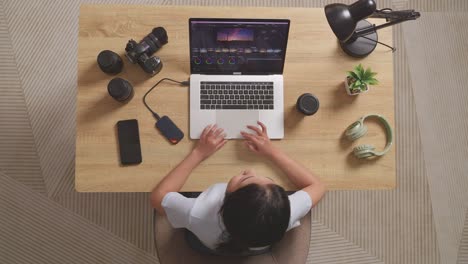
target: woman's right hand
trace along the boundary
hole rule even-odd
[[[215,123],[214,125],[209,125],[203,130],[199,140],[196,146],[192,152],[196,153],[201,156],[203,160],[207,158],[223,147],[227,143],[226,136],[223,129],[218,127]]]
[[[248,149],[255,153],[266,156],[272,155],[276,150],[273,146],[268,136],[266,127],[261,121],[256,122],[261,126],[261,130],[255,126],[247,126],[247,128],[256,132],[252,134],[242,131],[241,130],[241,134],[245,139],[244,143]]]

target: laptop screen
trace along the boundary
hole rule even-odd
[[[284,66],[290,21],[285,19],[204,19],[193,18],[189,19],[191,71],[192,74],[282,74]]]

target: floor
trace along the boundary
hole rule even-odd
[[[0,263],[158,263],[152,236],[152,214],[147,194],[135,193],[84,194],[73,192],[74,160],[77,33],[79,3],[139,3],[169,5],[226,5],[320,7],[337,1],[227,1],[145,1],[141,0],[77,1],[23,1],[1,0],[0,5],[0,232]],[[395,9],[413,8],[424,13],[421,19],[394,27],[395,62],[396,136],[398,188],[391,191],[332,191],[312,212],[312,238],[307,263],[468,263],[468,198],[464,192],[468,187],[468,169],[465,164],[468,159],[468,141],[463,137],[468,131],[468,111],[464,103],[468,97],[463,80],[466,75],[468,33],[465,25],[468,9],[468,1],[378,0],[378,7],[391,7]],[[435,91],[440,87],[439,92],[427,93],[429,87]]]

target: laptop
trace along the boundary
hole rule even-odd
[[[280,139],[284,137],[283,71],[284,67],[290,21],[286,19],[224,19],[192,18],[189,21],[190,43],[190,64],[191,68],[190,85],[190,138],[198,139],[206,125],[215,124],[224,129],[228,139],[242,138],[240,131],[250,131],[245,126],[250,125],[257,126],[257,120],[262,122],[267,126],[269,138]]]

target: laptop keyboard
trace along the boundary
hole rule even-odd
[[[274,109],[273,86],[273,82],[200,82],[200,108],[205,110],[218,109],[252,109],[267,110]]]

